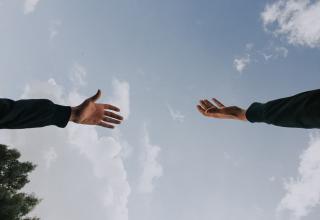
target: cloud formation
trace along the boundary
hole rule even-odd
[[[175,110],[169,105],[168,104],[168,109],[171,116],[174,121],[181,122],[181,123],[184,122],[185,118],[185,116],[179,111]]]
[[[78,219],[78,220],[87,219],[86,214],[93,203],[91,210],[95,209],[95,216],[99,219],[124,220],[128,220],[128,211],[127,204],[131,189],[127,179],[127,174],[124,164],[122,154],[124,146],[120,131],[116,131],[112,133],[107,132],[107,135],[100,135],[96,127],[90,126],[81,126],[70,123],[65,129],[61,129],[53,127],[48,127],[39,129],[7,130],[0,134],[0,142],[17,148],[21,151],[24,158],[35,162],[38,166],[32,177],[29,189],[44,199],[35,210],[35,214],[44,219]],[[67,96],[64,87],[57,84],[53,78],[45,82],[38,81],[30,83],[26,86],[21,98],[48,98],[57,103],[69,105],[81,102],[86,97],[80,94],[75,88]],[[59,192],[55,191],[55,182],[60,182]],[[78,169],[72,171],[72,176],[68,171],[70,167],[78,167]],[[82,198],[85,193],[91,196],[84,200]],[[115,84],[114,93],[119,95]],[[42,158],[38,153],[44,152]],[[50,182],[42,181],[49,178]],[[87,209],[81,208],[82,203]],[[87,168],[86,175],[91,175],[85,177],[84,174]],[[125,91],[124,94],[129,94],[129,91]],[[82,186],[80,192],[78,186]],[[127,100],[119,96],[122,100]]]
[[[43,155],[44,159],[46,163],[46,168],[49,169],[51,167],[52,163],[56,161],[58,156],[54,148],[52,147],[47,150],[46,151]]]
[[[78,63],[74,63],[71,69],[69,77],[71,81],[74,85],[76,87],[84,86],[87,85],[86,79],[87,73],[87,72],[84,66],[83,66]]]
[[[238,58],[234,59],[234,63],[233,61],[234,66],[238,72],[242,73],[246,67],[250,64],[251,60],[250,56],[251,55],[247,54],[245,56]]]
[[[264,10],[261,14],[261,16],[265,29],[272,32],[276,36],[285,36],[289,43],[294,45],[298,45],[307,46],[312,48],[320,46],[320,1],[302,0],[278,0],[271,4],[267,4]]]
[[[159,146],[151,144],[149,134],[145,126],[143,131],[142,148],[141,162],[142,170],[142,175],[140,176],[139,185],[139,191],[142,193],[151,193],[154,189],[154,180],[160,178],[163,174],[163,169],[161,165],[158,161],[158,157],[161,150]]]
[[[116,106],[118,106],[121,110],[121,114],[126,120],[129,116],[130,112],[130,97],[129,90],[130,92],[130,87],[129,83],[125,81],[121,81],[117,79],[113,79],[112,84],[113,91],[112,96],[112,98],[108,101]]]
[[[27,14],[34,12],[35,9],[40,0],[25,0],[24,7],[24,13]]]
[[[50,22],[50,25],[48,29],[49,31],[49,39],[52,40],[59,34],[59,29],[62,23],[60,20],[54,20]]]
[[[266,48],[260,51],[259,51],[263,57],[265,61],[269,61],[271,59],[275,60],[276,59],[281,58],[285,58],[287,57],[289,52],[287,48],[282,46],[270,46]]]
[[[79,126],[71,123],[68,127],[68,141],[74,149],[75,149],[89,161],[92,165],[94,173],[96,177],[105,181],[106,185],[105,189],[103,189],[103,195],[101,196],[101,200],[108,209],[108,219],[117,220],[128,220],[128,210],[127,208],[128,198],[131,192],[130,186],[127,180],[127,174],[123,163],[123,159],[121,155],[123,148],[122,142],[116,132],[109,136],[99,136],[95,127],[91,127]],[[86,98],[73,91],[69,96],[72,100],[79,101]]]
[[[233,64],[236,70],[241,73],[253,62],[253,63],[257,63],[261,61],[266,61],[275,60],[281,58],[286,58],[288,55],[289,51],[286,47],[277,45],[270,43],[266,46],[261,49],[256,49],[255,45],[252,43],[247,43],[245,46],[245,50],[244,55],[235,59],[234,60]]]
[[[313,208],[319,206],[320,202],[320,134],[318,133],[314,135],[311,135],[310,139],[309,146],[302,154],[300,157],[300,164],[298,170],[299,176],[295,179],[291,179],[285,183],[285,187],[286,193],[282,199],[278,207],[277,211],[280,216],[287,212],[290,217],[288,218],[296,220],[306,216],[311,212]]]

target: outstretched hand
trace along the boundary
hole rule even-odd
[[[105,104],[97,103],[95,102],[100,98],[101,94],[101,92],[99,89],[96,94],[93,96],[87,99],[81,104],[79,106],[73,107],[72,108],[71,114],[70,121],[72,121],[79,124],[92,125],[98,125],[106,128],[110,128],[112,129],[115,127],[114,124],[120,124],[123,119],[123,117],[113,112],[120,112],[119,108],[109,104]]]
[[[211,100],[215,103],[213,103],[208,100],[200,100],[199,106],[198,104],[197,107],[200,113],[207,117],[217,118],[224,119],[235,119],[245,121],[247,120],[245,115],[246,111],[236,106],[232,106],[228,107],[224,106],[221,102],[214,98]]]

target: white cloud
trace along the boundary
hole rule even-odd
[[[234,59],[234,63],[233,61],[234,66],[238,72],[242,73],[246,67],[250,64],[251,60],[250,56],[251,55],[247,54],[245,56],[238,58]]]
[[[276,177],[272,176],[270,177],[269,178],[269,182],[275,182],[276,181]]]
[[[274,46],[272,45],[258,52],[262,55],[265,60],[265,61],[269,61],[271,59],[275,60],[276,59],[281,58],[285,58],[287,57],[289,52],[287,48],[283,46]]]
[[[49,169],[51,167],[52,163],[56,161],[58,156],[54,148],[53,147],[49,148],[49,150],[48,151],[47,149],[43,156],[44,159],[46,164],[46,168]]]
[[[273,54],[262,53],[263,56],[266,61],[267,61],[273,57]]]
[[[113,91],[112,97],[109,102],[113,104],[121,109],[121,114],[126,120],[129,116],[130,112],[130,96],[129,92],[130,88],[129,83],[124,81],[120,81],[116,79],[113,79],[112,83]]]
[[[71,69],[69,77],[71,81],[74,85],[76,87],[80,86],[84,86],[87,85],[86,79],[87,73],[85,67],[77,63],[74,63],[72,69]]]
[[[287,57],[289,52],[287,48],[283,46],[273,45],[275,44],[271,43],[265,47],[261,49],[255,49],[255,47],[253,43],[247,43],[245,46],[245,55],[241,57],[235,58],[233,64],[236,70],[241,73],[246,69],[249,64],[253,63],[257,63],[261,61],[261,59],[266,60],[264,61],[275,60],[281,58],[285,58]]]
[[[185,116],[179,111],[175,110],[169,105],[168,104],[168,109],[171,116],[174,121],[183,122],[184,122],[185,118]]]
[[[151,193],[154,189],[154,179],[156,179],[160,178],[163,174],[163,169],[161,165],[157,160],[161,149],[159,146],[153,145],[150,142],[150,138],[146,126],[144,127],[143,136],[143,141],[142,139],[143,149],[141,159],[141,165],[143,169],[142,172],[139,183],[139,191],[142,193]]]
[[[127,174],[123,161],[122,152],[124,147],[123,142],[120,138],[120,131],[116,131],[107,135],[99,135],[96,127],[90,126],[82,126],[70,123],[65,129],[61,129],[53,127],[49,127],[38,129],[8,130],[0,133],[0,142],[18,148],[22,153],[23,159],[30,160],[39,165],[33,173],[31,182],[28,187],[30,191],[34,191],[40,197],[44,199],[35,210],[34,214],[44,219],[60,219],[64,220],[69,219],[68,216],[74,216],[70,219],[87,219],[86,214],[91,206],[93,218],[98,219],[123,220],[128,220],[128,211],[127,204],[131,189],[127,179]],[[56,83],[53,78],[45,82],[33,82],[27,85],[21,98],[48,98],[58,103],[63,104],[78,103],[86,97],[78,93],[76,89],[72,88],[68,96],[65,96],[66,92],[64,88]],[[117,93],[118,88],[114,85],[114,93],[118,95],[117,98],[126,100]],[[83,199],[82,194],[90,194],[90,197]],[[45,152],[42,158],[38,156],[40,151]],[[58,181],[60,190],[56,191],[56,185]],[[70,173],[71,166],[76,168]],[[58,154],[60,160],[56,160]],[[50,173],[46,170],[50,167]],[[130,94],[127,90],[125,94]]]
[[[24,9],[24,13],[27,14],[34,12],[34,11],[36,7],[39,2],[39,0],[25,0]]]
[[[312,48],[320,46],[320,1],[302,0],[278,0],[271,4],[267,4],[264,10],[261,15],[265,29],[273,32],[277,36],[285,36],[290,44],[307,46]]]
[[[309,146],[302,154],[300,157],[300,163],[298,171],[299,175],[296,179],[292,179],[285,183],[286,194],[282,199],[278,207],[277,211],[280,216],[284,213],[289,213],[290,219],[300,219],[308,215],[311,211],[314,208],[320,204],[320,137],[319,133],[315,134],[316,135],[311,135],[310,139]]]
[[[76,149],[92,164],[94,173],[97,178],[105,180],[106,184],[103,195],[101,196],[101,200],[108,209],[108,218],[115,220],[124,220],[128,219],[128,211],[127,206],[128,200],[131,190],[130,186],[127,180],[127,176],[121,155],[122,148],[121,141],[112,135],[99,137],[98,133],[94,127],[80,127],[73,124],[68,127],[70,144]]]
[[[96,177],[103,179],[108,183],[101,198],[104,204],[108,209],[108,217],[113,220],[128,220],[128,207],[127,209],[128,198],[131,192],[130,186],[127,180],[127,175],[125,170],[121,153],[123,149],[122,141],[119,139],[119,135],[115,132],[110,136],[105,136],[99,137],[95,127],[83,127],[72,124],[68,126],[69,136],[69,142],[83,155],[91,162]],[[122,104],[126,106],[129,110],[129,84],[125,82],[113,84],[113,92],[116,96],[111,99],[120,99]],[[72,92],[68,97],[77,102],[85,98],[76,92]],[[122,94],[118,91],[122,89],[126,90]],[[116,78],[114,82],[119,82]],[[122,85],[128,85],[124,88]]]
[[[252,43],[247,43],[246,45],[246,49],[247,51],[251,51],[254,47],[254,44]]]
[[[49,39],[52,40],[59,34],[59,29],[62,23],[60,20],[54,20],[50,22],[50,25],[48,29],[49,33]]]
[[[285,47],[277,47],[276,46],[275,51],[278,55],[284,57],[282,58],[286,58],[288,56],[288,52],[289,52],[287,48]]]

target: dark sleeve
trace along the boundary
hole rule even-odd
[[[54,125],[62,128],[66,126],[69,120],[71,112],[71,107],[54,104],[52,101],[44,99],[32,99],[15,101],[8,99],[0,99],[0,129],[14,129],[31,128],[48,126],[50,125]]]
[[[255,102],[247,109],[246,116],[249,122],[262,122],[279,126],[287,127],[308,128],[320,128],[320,89],[317,90],[309,91],[295,95],[290,97],[274,100],[263,104]]]

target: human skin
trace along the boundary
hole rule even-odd
[[[210,101],[206,99],[202,100],[199,101],[199,105],[197,105],[197,108],[201,114],[207,117],[213,118],[224,119],[234,119],[243,121],[247,121],[246,114],[246,110],[243,109],[237,106],[226,106],[216,99],[214,98],[211,100],[214,102],[210,102]]]
[[[87,125],[97,125],[103,127],[112,129],[116,127],[114,126],[122,123],[123,117],[114,112],[120,112],[119,108],[110,104],[101,103],[97,103],[97,101],[101,96],[101,92],[99,89],[95,95],[85,100],[79,105],[71,108],[71,113],[69,121],[80,124]]]

